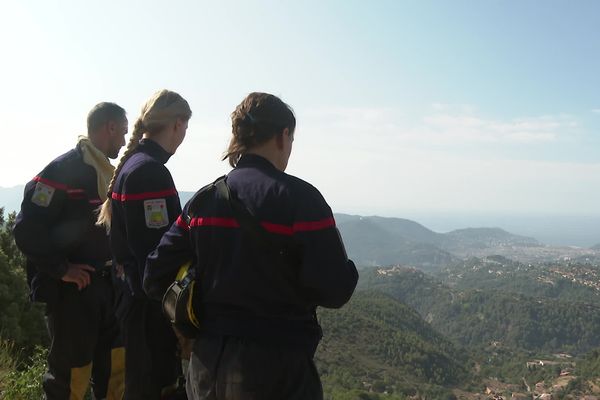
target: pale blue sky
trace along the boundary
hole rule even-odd
[[[168,165],[180,190],[195,190],[229,169],[219,159],[229,136],[228,115],[249,91],[267,91],[281,96],[297,111],[298,129],[289,172],[316,184],[336,211],[401,217],[416,212],[502,212],[600,215],[600,1],[423,1],[215,2],[195,1],[17,1],[0,6],[0,32],[2,47],[0,113],[5,138],[13,150],[0,161],[0,187],[25,183],[52,158],[73,146],[76,135],[84,131],[86,113],[97,101],[115,101],[127,109],[132,124],[144,100],[161,87],[176,90],[188,99],[194,112],[187,139]]]

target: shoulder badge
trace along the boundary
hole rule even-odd
[[[167,208],[165,199],[154,199],[150,200],[145,200],[143,204],[144,208],[146,224],[147,228],[162,228],[169,225]]]
[[[54,188],[41,182],[37,182],[34,191],[31,201],[35,204],[42,207],[48,207],[53,197],[55,190]]]

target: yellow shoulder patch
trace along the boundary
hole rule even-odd
[[[144,208],[146,224],[147,228],[154,228],[159,229],[169,225],[167,208],[165,199],[153,199],[151,200],[145,200],[143,204]]]
[[[35,204],[42,207],[48,207],[53,197],[55,190],[54,188],[45,184],[41,182],[37,182],[35,188],[31,201]]]

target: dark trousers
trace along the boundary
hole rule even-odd
[[[207,335],[201,335],[195,342],[187,377],[187,391],[189,400],[322,400],[323,396],[321,383],[310,351],[299,347],[256,342],[249,339]]]
[[[123,319],[123,329],[126,353],[125,392],[125,400],[159,400],[163,394],[168,393],[176,385],[180,369],[180,360],[177,356],[177,339],[170,324],[163,315],[161,303],[144,298],[130,297],[128,301],[128,306]]]
[[[94,399],[121,400],[124,387],[124,351],[115,314],[115,290],[110,276],[94,274],[89,285],[79,292],[75,284],[61,282],[56,301],[48,305],[47,314],[47,323],[51,341],[48,358],[48,371],[42,379],[46,400],[82,400],[91,382]]]

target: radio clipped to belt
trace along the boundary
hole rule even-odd
[[[175,280],[170,286],[163,297],[162,303],[164,312],[169,320],[180,332],[184,337],[192,338],[196,336],[199,328],[199,322],[194,312],[193,305],[193,300],[195,285],[195,279],[193,271],[191,268],[191,262],[185,264],[180,268]]]

